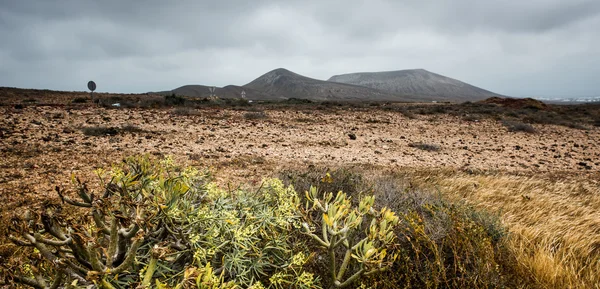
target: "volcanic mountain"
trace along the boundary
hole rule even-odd
[[[381,72],[371,72],[355,73],[336,75],[330,78],[329,81],[334,82],[363,86],[375,89],[396,95],[410,95],[425,100],[452,101],[476,101],[486,99],[490,97],[497,97],[501,95],[482,89],[460,81],[421,69],[414,69],[412,70],[404,70]]]
[[[410,100],[394,94],[362,86],[334,82],[319,80],[303,76],[282,68],[270,71],[242,87],[259,91],[278,99],[287,99],[292,98],[318,100],[353,100],[370,101],[374,100],[397,101],[401,101]]]
[[[234,85],[229,85],[224,87],[215,87],[215,90],[213,94],[221,98],[240,98],[243,90],[246,94],[246,98],[254,100],[266,100],[274,98],[261,91],[257,91],[252,89]],[[210,86],[200,85],[185,85],[178,88],[168,91],[158,92],[163,95],[168,95],[173,93],[180,96],[201,97],[205,98],[211,96]]]

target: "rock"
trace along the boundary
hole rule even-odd
[[[349,133],[348,136],[351,140],[356,140],[357,138],[357,136],[353,133]]]
[[[579,162],[578,165],[583,167],[588,170],[590,170],[593,168],[590,166],[585,162]]]

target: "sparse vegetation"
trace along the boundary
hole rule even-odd
[[[269,117],[268,114],[263,111],[252,111],[244,113],[244,117],[245,119],[252,120],[265,119]]]
[[[122,126],[119,131],[121,132],[134,133],[146,133],[147,131],[143,129],[136,125],[130,124],[126,124]]]
[[[576,105],[546,105],[542,106],[537,102],[514,107],[497,105],[493,103],[471,102],[466,102],[459,104],[448,104],[444,103],[436,104],[425,104],[395,105],[383,106],[382,109],[387,110],[397,111],[410,119],[414,119],[416,114],[424,115],[447,114],[460,117],[468,121],[488,119],[498,120],[505,119],[510,119],[530,124],[548,124],[564,126],[579,129],[586,129],[586,125],[593,125],[595,121],[594,115],[600,114],[600,105],[596,104]]]
[[[88,102],[88,98],[81,97],[77,97],[72,100],[72,103],[86,103]]]
[[[147,131],[135,125],[130,124],[126,124],[121,127],[107,126],[91,126],[80,128],[84,135],[89,136],[114,136],[123,133],[147,133]]]
[[[187,116],[196,115],[200,115],[200,112],[193,108],[187,107],[177,107],[172,110],[172,114],[176,115]]]
[[[441,146],[437,144],[426,143],[420,142],[414,142],[407,145],[410,147],[416,148],[421,150],[434,152],[437,151],[441,150]]]
[[[537,131],[534,127],[528,124],[514,121],[510,121],[506,120],[502,122],[505,127],[511,132],[521,132],[532,133],[536,133]]]
[[[184,97],[173,94],[169,95],[166,95],[164,98],[165,104],[169,106],[174,105],[174,106],[181,105],[185,104],[186,100]]]
[[[89,127],[85,127],[81,129],[84,135],[91,136],[106,136],[108,135],[113,136],[118,134],[119,133],[119,129],[115,127],[99,126],[91,126]]]

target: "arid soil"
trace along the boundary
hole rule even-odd
[[[20,206],[13,201],[23,200],[22,196],[39,197],[53,191],[54,186],[68,184],[71,174],[90,176],[94,168],[117,162],[124,156],[142,153],[171,156],[198,166],[215,166],[228,172],[217,176],[234,182],[236,177],[256,182],[264,176],[246,168],[268,170],[274,166],[299,165],[316,163],[329,165],[368,164],[393,168],[408,167],[448,167],[452,168],[517,172],[596,174],[600,165],[600,131],[596,128],[589,130],[580,130],[550,125],[536,126],[538,133],[510,132],[498,121],[488,120],[473,123],[449,116],[406,118],[402,114],[374,109],[335,108],[324,110],[315,110],[290,108],[264,111],[264,115],[253,111],[211,108],[185,111],[184,116],[171,109],[106,109],[88,105],[70,109],[48,106],[28,106],[22,109],[2,107],[1,131],[0,192],[5,205]],[[113,128],[105,135],[85,135],[86,128]],[[414,142],[440,146],[438,151],[427,151],[411,146]]]

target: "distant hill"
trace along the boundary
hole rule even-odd
[[[245,91],[247,99],[258,100],[263,100],[272,99],[274,98],[265,93],[261,91],[257,91],[252,89],[239,86],[231,85],[223,87],[216,87],[214,94],[222,98],[241,98],[242,91]],[[177,95],[195,97],[209,97],[211,94],[209,90],[210,86],[200,85],[187,85],[168,91],[164,91],[159,93],[164,95],[173,93]]]
[[[374,100],[395,101],[405,101],[410,99],[397,96],[396,94],[386,92],[362,86],[319,80],[303,76],[282,68],[271,71],[259,77],[253,81],[243,86],[245,88],[263,92],[278,99],[286,99],[293,98],[317,100],[359,100],[370,101]]]
[[[499,97],[500,95],[471,85],[460,81],[421,69],[415,69],[411,70],[403,70],[383,72],[375,72],[353,73],[333,76],[328,81],[363,86],[398,95],[410,95],[416,98],[423,100],[454,101],[477,101],[493,97]]]

